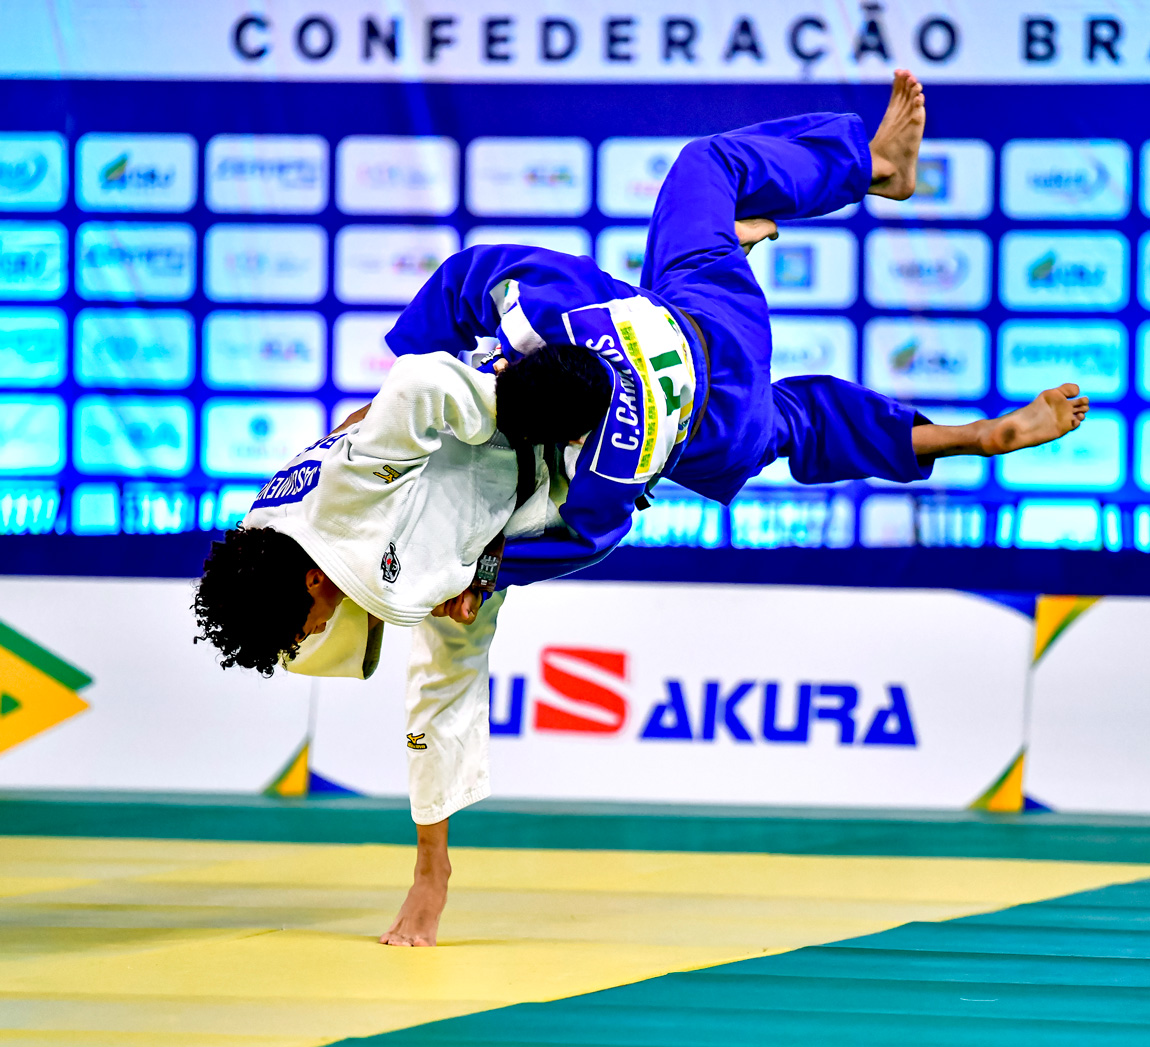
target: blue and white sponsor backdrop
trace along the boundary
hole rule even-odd
[[[391,363],[385,337],[397,313],[446,256],[470,243],[526,242],[592,256],[618,277],[638,279],[648,217],[665,171],[686,140],[750,122],[810,110],[855,110],[876,126],[895,65],[913,66],[928,86],[929,115],[916,196],[902,204],[879,200],[785,228],[779,242],[756,249],[751,263],[774,310],[775,374],[832,372],[914,402],[939,422],[995,415],[1064,380],[1078,381],[1095,405],[1088,424],[1064,441],[997,461],[942,460],[930,481],[907,490],[873,482],[800,489],[778,462],[727,509],[667,485],[614,560],[632,578],[792,577],[1150,593],[1150,262],[1150,33],[1135,4],[1054,3],[1044,15],[1019,2],[847,4],[786,0],[761,17],[725,1],[688,14],[660,0],[583,4],[557,13],[532,3],[363,6],[355,3],[82,3],[57,8],[3,0],[0,98],[0,533],[57,536],[11,544],[27,570],[195,575],[209,533],[236,521],[265,477],[378,388]],[[792,548],[771,564],[752,552]]]

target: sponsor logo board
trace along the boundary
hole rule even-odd
[[[1127,267],[1129,248],[1126,238],[1117,233],[1025,232],[1014,231],[1003,236],[1000,247],[1000,296],[1006,306],[1013,309],[1086,310],[1115,311],[1125,306],[1128,298]]]
[[[1135,478],[1138,486],[1145,490],[1150,490],[1150,411],[1139,414],[1136,423],[1136,436],[1135,443],[1136,465]]]
[[[1131,149],[1124,141],[1054,139],[1050,140],[1014,140],[1006,143],[1002,151],[1002,207],[1007,216],[1018,219],[1073,219],[1087,217],[1114,219],[1125,217],[1130,207],[1132,171]]]
[[[294,457],[301,449],[320,439],[326,431],[323,406],[316,400],[270,400],[217,398],[207,401],[203,408],[202,437],[203,441],[202,460],[204,471],[210,475],[268,477]]]
[[[311,391],[320,387],[326,376],[326,331],[323,316],[310,312],[217,311],[207,315],[203,330],[204,360],[204,381],[211,388],[268,389]]]
[[[314,303],[323,298],[327,290],[327,233],[321,226],[305,225],[220,224],[211,227],[205,237],[205,294],[214,301],[250,301],[296,303]]]
[[[866,237],[866,297],[873,306],[891,308],[942,308],[960,310],[985,308],[990,298],[990,242],[986,235],[975,231],[878,229]]]
[[[63,226],[54,222],[38,224],[22,222],[0,222],[0,299],[55,299],[61,297],[66,287],[66,233]]]
[[[459,148],[453,139],[440,136],[365,136],[346,136],[336,148],[336,204],[342,212],[352,214],[378,214],[448,216],[458,207]]]
[[[778,241],[764,241],[751,250],[749,264],[764,293],[770,306],[789,308],[841,308],[853,304],[857,297],[857,265],[858,245],[854,234],[846,230],[790,226]]]
[[[353,226],[340,229],[335,244],[336,294],[342,301],[352,303],[378,303],[404,305],[412,299],[435,270],[459,249],[458,233],[454,228],[443,226]]]
[[[18,396],[2,395],[0,399],[0,474],[54,474],[62,469],[65,459],[64,436],[64,404],[58,396]]]
[[[483,137],[473,140],[467,147],[466,161],[467,177],[466,197],[468,210],[477,215],[547,215],[577,217],[587,213],[591,203],[591,145],[581,138],[508,138]]]
[[[67,371],[65,317],[59,309],[0,308],[0,386],[19,387],[48,387],[57,385],[63,381]]]
[[[498,795],[563,798],[765,803],[897,803],[900,794],[913,806],[966,806],[994,780],[1020,747],[1029,623],[1023,615],[959,594],[909,594],[724,586],[661,585],[658,607],[635,621],[632,601],[642,598],[642,586],[565,583],[533,586],[503,608],[499,630],[510,640],[492,651],[491,724]],[[971,642],[986,640],[1003,657],[972,662],[939,645],[936,628],[941,619]],[[690,644],[669,642],[665,625],[691,608],[699,627]],[[960,694],[976,685],[981,680],[975,722],[963,722]],[[739,623],[744,603],[750,620],[774,638],[766,649]],[[572,613],[557,630],[552,607],[561,598]],[[876,631],[901,638],[895,646],[877,639]],[[602,758],[589,759],[588,746],[604,748]],[[813,640],[808,623],[820,621],[818,641]]]
[[[0,211],[53,211],[63,207],[67,192],[67,143],[61,135],[52,133],[36,134],[0,133]]]
[[[980,399],[989,389],[990,338],[985,324],[972,320],[938,320],[879,318],[870,321],[864,330],[864,384],[878,391],[904,399]]]
[[[647,231],[646,227],[626,226],[605,228],[597,237],[595,259],[600,269],[617,279],[635,285],[640,282],[645,254]]]
[[[216,135],[207,144],[205,158],[205,197],[208,208],[216,212],[241,213],[315,214],[325,209],[328,198],[328,144],[323,137],[311,135],[229,135]]]
[[[478,226],[468,231],[464,239],[465,248],[480,245],[515,245],[540,248],[576,256],[591,256],[591,241],[588,232],[580,227],[548,226]]]
[[[1139,267],[1138,282],[1139,300],[1144,308],[1150,309],[1150,232],[1142,236],[1139,241]]]
[[[770,335],[772,343],[770,369],[772,380],[810,374],[826,374],[852,382],[857,380],[856,334],[854,325],[846,319],[834,317],[779,316],[772,318]]]
[[[344,313],[337,320],[334,327],[334,378],[337,388],[347,392],[362,392],[373,396],[380,389],[396,358],[387,345],[386,337],[400,314],[393,312]]]
[[[888,219],[981,219],[990,214],[993,203],[994,153],[988,142],[974,139],[923,139],[917,166],[916,190],[907,201],[896,201],[868,195],[864,201],[868,211],[877,217]]]
[[[76,264],[76,286],[81,297],[91,300],[131,300],[178,301],[190,298],[195,286],[195,233],[191,226],[180,224],[104,223],[83,223],[77,231]]]
[[[1042,488],[1054,490],[1115,490],[1122,486],[1126,472],[1126,423],[1123,416],[1113,411],[1092,410],[1087,423],[1058,440],[1038,447],[1027,448],[996,459],[998,481],[1005,488],[1015,490]]]
[[[76,378],[80,385],[90,387],[125,387],[180,388],[190,384],[194,372],[193,323],[189,313],[175,310],[85,309],[76,316],[75,327]]]
[[[1037,321],[1007,321],[999,330],[998,382],[1000,394],[1009,399],[1029,400],[1044,390],[1068,382],[1077,383],[1092,400],[1115,400],[1124,396],[1127,388],[1127,335],[1125,326],[1117,322],[1064,320],[1057,323]]]
[[[650,217],[664,179],[682,149],[691,139],[685,138],[653,137],[649,138],[608,138],[600,145],[598,155],[598,208],[605,215],[612,218],[633,217]]]
[[[183,476],[192,466],[192,446],[191,442],[192,410],[190,402],[182,398],[147,398],[127,396],[82,396],[75,402],[73,441],[75,466],[79,471],[90,474],[152,476]]]
[[[184,212],[192,208],[197,196],[196,165],[197,145],[195,139],[185,134],[113,134],[91,133],[80,137],[76,149],[77,184],[76,201],[81,210],[98,212],[117,211]]]
[[[1136,364],[1137,386],[1139,394],[1142,398],[1150,400],[1150,321],[1146,321],[1138,327],[1136,338]]]
[[[1087,550],[1102,549],[1101,515],[1099,503],[1090,500],[1022,499],[1018,506],[1018,526],[1013,545],[1019,548],[1067,548]]]

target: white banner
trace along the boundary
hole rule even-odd
[[[769,9],[735,0],[715,0],[705,5],[669,0],[595,0],[544,4],[531,0],[479,4],[462,0],[365,3],[361,0],[263,0],[174,3],[169,0],[76,0],[66,5],[0,0],[0,76],[135,79],[266,79],[470,81],[887,81],[893,68],[908,65],[930,82],[992,82],[1145,81],[1150,78],[1150,24],[1141,0],[1015,0],[948,2],[905,0],[841,3],[830,0],[774,0]]]
[[[1020,751],[1032,622],[1021,614],[976,597],[944,592],[562,582],[511,591],[492,653],[492,773],[495,797],[939,808],[965,808],[993,783]],[[319,779],[370,795],[403,795],[407,789],[403,688],[410,634],[388,626],[379,670],[367,684],[218,669],[214,649],[192,643],[191,586],[187,581],[0,579],[0,786],[260,792],[296,765],[300,792]]]

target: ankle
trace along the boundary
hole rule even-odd
[[[870,183],[872,187],[887,181],[895,175],[896,169],[894,164],[877,152],[872,141],[870,145],[870,153],[872,173]]]

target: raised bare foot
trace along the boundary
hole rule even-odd
[[[979,442],[982,454],[990,456],[1047,443],[1063,436],[1080,425],[1089,409],[1088,397],[1079,396],[1080,388],[1071,382],[1042,392],[1028,405],[996,419],[988,420]]]
[[[922,86],[909,71],[900,69],[895,71],[891,97],[887,110],[870,145],[872,164],[872,179],[868,193],[897,200],[907,200],[914,192],[916,181],[916,164],[925,124],[925,104]]]
[[[417,878],[410,890],[392,926],[379,940],[381,944],[397,946],[436,946],[439,921],[447,901],[447,879],[433,880],[427,878]]]
[[[745,254],[749,254],[752,248],[764,239],[776,240],[779,235],[777,224],[771,219],[763,217],[756,217],[735,221],[735,232],[739,242]]]

